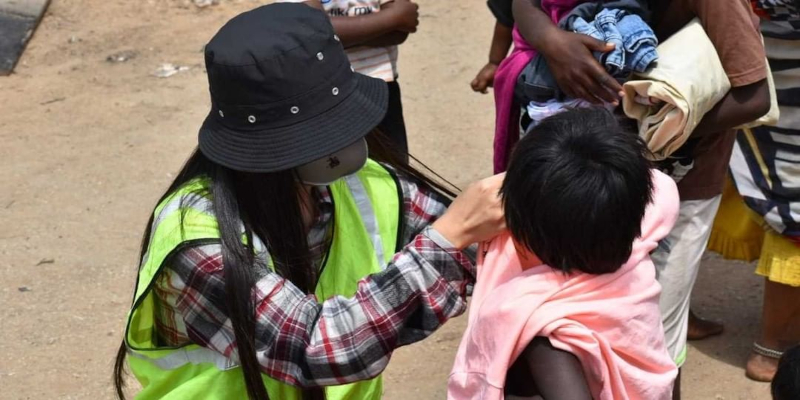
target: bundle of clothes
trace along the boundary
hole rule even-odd
[[[658,58],[656,49],[658,41],[654,32],[645,20],[649,19],[650,12],[645,1],[635,0],[616,0],[603,3],[584,3],[579,5],[560,20],[559,27],[565,30],[587,35],[605,42],[614,44],[614,49],[607,53],[596,52],[595,56],[611,76],[621,82],[626,81],[633,72],[645,72]],[[537,106],[550,103],[548,108],[554,108],[554,103],[567,103],[564,108],[585,105],[586,103],[572,104],[559,89],[542,55],[536,55],[524,69],[518,78],[517,88],[521,93],[523,101],[527,100],[534,111]],[[548,116],[528,112],[533,124]]]
[[[541,7],[561,29],[587,35],[615,46],[607,53],[595,52],[595,57],[612,77],[622,84],[625,95],[621,103],[625,115],[637,121],[639,133],[664,171],[678,181],[693,167],[691,161],[672,155],[686,142],[702,118],[732,88],[714,47],[699,22],[695,20],[660,45],[649,23],[652,15],[648,0],[613,0],[589,2],[577,0],[542,0]],[[514,35],[515,49],[498,70],[495,83],[495,94],[497,111],[494,166],[496,172],[505,171],[511,149],[518,139],[544,119],[569,109],[592,106],[588,101],[568,97],[560,90],[543,56],[530,47],[515,28]],[[778,116],[778,104],[773,104],[769,113],[750,126],[774,123]],[[617,108],[612,104],[604,104],[610,110]]]
[[[569,109],[587,107],[590,103],[580,99],[568,98],[559,88],[543,57],[524,40],[517,28],[513,30],[514,50],[499,67],[495,80],[495,96],[497,111],[494,151],[494,162],[495,172],[501,172],[506,169],[510,152],[520,135],[537,125],[543,119]],[[658,41],[654,32],[648,23],[652,14],[647,0],[616,0],[593,2],[582,0],[542,0],[541,9],[562,29],[588,35],[592,37],[615,45],[614,50],[607,53],[596,52],[595,56],[609,74],[620,82],[626,82],[634,72],[644,72],[658,61]],[[613,105],[607,104],[606,108],[613,109]]]

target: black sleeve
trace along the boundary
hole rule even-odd
[[[498,22],[503,25],[509,27],[513,27],[514,23],[512,8],[512,0],[487,0],[487,4],[492,13],[495,17]]]

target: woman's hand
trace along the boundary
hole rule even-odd
[[[472,184],[460,195],[454,201],[445,213],[431,226],[458,249],[463,249],[474,243],[484,241],[495,237],[506,228],[505,217],[499,192],[502,185],[505,173],[478,181]]]

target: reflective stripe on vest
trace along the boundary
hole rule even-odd
[[[215,365],[218,370],[227,370],[238,367],[237,363],[217,352],[200,346],[186,346],[181,348],[176,349],[161,357],[147,357],[136,351],[128,351],[131,356],[148,361],[163,370],[173,370],[181,367],[187,364],[197,364],[210,363]]]
[[[377,218],[372,208],[371,202],[367,193],[366,189],[360,179],[356,175],[351,175],[344,178],[357,205],[360,211],[361,217],[365,227],[372,241],[377,263],[382,269],[386,267],[386,262],[384,254],[382,240],[379,231]]]
[[[164,264],[172,254],[187,246],[205,243],[219,243],[219,233],[207,192],[208,180],[198,179],[188,183],[166,198],[155,210],[150,242],[140,269],[134,303],[130,313],[126,334],[130,367],[144,387],[136,398],[247,398],[241,370],[236,362],[215,351],[195,345],[173,348],[160,347],[156,344],[154,295],[150,291]],[[396,252],[401,207],[400,188],[387,170],[370,160],[362,170],[331,185],[330,190],[334,203],[334,226],[331,248],[316,290],[319,302],[333,295],[352,296],[360,279],[385,268],[387,254],[391,255]],[[348,385],[326,387],[326,397],[330,400],[381,398],[382,382],[380,377]],[[262,375],[271,399],[300,399],[300,392],[295,388]],[[254,248],[264,248],[264,244],[254,237]]]

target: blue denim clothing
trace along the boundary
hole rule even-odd
[[[626,64],[631,71],[638,72],[645,72],[658,58],[657,48],[658,44],[658,40],[652,28],[640,17],[636,15],[627,15],[620,19],[617,25],[618,29],[622,34],[627,57]]]
[[[654,32],[645,21],[651,15],[647,2],[643,0],[612,0],[585,3],[578,6],[560,21],[559,25],[564,29],[587,35],[606,42],[614,43],[615,49],[608,53],[595,53],[596,57],[613,78],[623,82],[633,71],[643,72],[658,58],[656,50],[658,42]],[[537,55],[525,68],[518,78],[516,94],[523,104],[530,102],[544,102],[551,99],[563,100],[564,96],[558,87],[542,55]],[[591,22],[586,22],[591,18],[595,19]]]
[[[549,69],[544,58],[541,54],[537,54],[525,67],[518,77],[515,87],[515,100],[520,104],[527,104],[530,102],[545,102],[552,99],[563,100],[565,96],[558,87],[555,79]]]
[[[590,1],[578,5],[559,21],[559,27],[566,30],[572,30],[573,21],[579,17],[591,22],[599,13],[605,9],[614,10],[620,10],[633,15],[637,15],[647,22],[652,18],[652,12],[650,3],[654,1],[634,0],[602,0],[600,1]],[[654,0],[656,2],[665,0]]]
[[[596,52],[595,55],[605,67],[609,74],[616,78],[625,78],[632,72],[644,72],[657,58],[656,47],[658,43],[654,31],[637,15],[627,14],[621,10],[614,10],[604,9],[596,17],[593,23],[589,23],[580,17],[576,18],[571,27],[575,32],[588,35],[602,41],[615,44],[615,49],[607,53]]]

